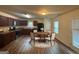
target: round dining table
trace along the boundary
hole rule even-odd
[[[47,32],[35,32],[34,35],[35,37],[39,37],[41,39],[39,40],[44,40],[45,42],[45,37],[49,37],[47,36],[51,37],[51,33]]]

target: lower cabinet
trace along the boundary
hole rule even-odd
[[[30,35],[30,32],[34,31],[32,30],[34,29],[30,29],[26,28],[28,29],[22,29],[19,34],[20,36],[23,35]]]
[[[16,33],[14,32],[8,32],[6,33],[0,33],[0,48],[1,48],[8,44],[12,41],[16,39]]]

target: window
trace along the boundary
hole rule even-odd
[[[14,21],[14,26],[16,26],[16,21]]]
[[[32,21],[28,21],[28,27],[33,27],[33,22]]]
[[[57,33],[58,33],[59,29],[58,25],[59,27],[58,21],[55,21],[54,24],[54,32]]]
[[[79,48],[79,18],[78,20],[76,19],[72,21],[72,42],[73,46],[74,46],[78,48]]]

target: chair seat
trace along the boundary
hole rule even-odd
[[[50,37],[47,37],[44,39],[51,40]]]
[[[35,40],[39,40],[40,38],[39,37],[35,37]]]
[[[54,40],[55,38],[55,33],[52,33],[52,36],[49,36],[44,39],[50,40]]]

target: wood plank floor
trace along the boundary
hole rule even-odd
[[[1,51],[7,51],[11,54],[60,54],[73,53],[73,51],[71,51],[68,49],[66,48],[68,47],[65,47],[62,45],[56,42],[55,42],[54,46],[52,46],[49,48],[41,48],[33,47],[30,43],[31,38],[28,36],[22,36],[13,41],[9,44],[0,50]]]

